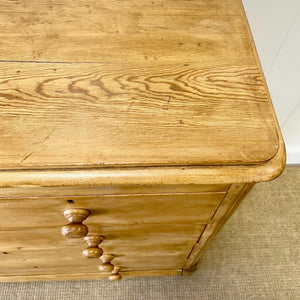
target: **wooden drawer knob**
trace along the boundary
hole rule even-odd
[[[108,279],[111,281],[117,281],[122,279],[122,276],[119,274],[111,274]]]
[[[90,258],[97,258],[101,257],[103,253],[103,249],[99,248],[99,246],[102,242],[104,239],[104,237],[99,235],[94,235],[96,236],[87,236],[83,239],[87,242],[88,248],[84,249],[82,253],[85,257]]]
[[[106,255],[102,255],[100,258],[100,259],[102,262],[103,263],[99,265],[99,271],[104,272],[112,272],[114,270],[114,266],[111,262],[115,256],[116,255],[108,254]]]
[[[90,212],[88,210],[82,209],[70,209],[63,212],[64,216],[69,222],[70,223],[64,226],[63,226],[61,231],[62,235],[68,238],[81,238],[87,235],[88,231],[88,227],[81,223],[89,216]]]
[[[88,227],[82,224],[69,224],[64,226],[63,226],[61,231],[62,235],[68,238],[81,238],[87,235],[88,231]]]
[[[69,210],[65,210],[63,214],[65,218],[70,222],[68,223],[76,224],[81,223],[88,217],[90,213],[88,210],[84,209],[67,209]]]
[[[120,269],[120,267],[115,266],[111,274],[108,279],[112,281],[117,281],[122,279],[122,277],[119,273]]]

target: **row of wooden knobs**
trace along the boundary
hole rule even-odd
[[[120,268],[121,267],[115,266],[111,263],[115,256],[116,255],[110,254],[103,254],[103,250],[99,246],[105,238],[100,235],[95,235],[87,236],[88,232],[88,227],[81,223],[89,216],[90,212],[88,210],[82,209],[69,209],[64,211],[64,216],[68,221],[70,223],[62,227],[62,235],[68,238],[82,238],[86,241],[88,248],[84,249],[82,253],[85,257],[90,258],[100,258],[101,262],[102,262],[99,266],[99,271],[104,272],[112,272],[108,279],[114,281],[119,280],[123,277],[119,274]]]

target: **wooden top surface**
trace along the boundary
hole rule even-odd
[[[272,106],[248,28],[241,2],[237,0],[165,0],[161,1],[131,0],[88,0],[82,1],[60,0],[0,1],[0,169],[26,169],[39,168],[124,166],[181,166],[261,164],[271,159],[278,150],[278,130]]]

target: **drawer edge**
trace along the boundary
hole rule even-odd
[[[46,274],[48,275],[43,274],[39,275],[7,276],[0,276],[0,282],[6,282],[39,281],[43,281],[47,280],[48,281],[83,280],[90,280],[107,279],[110,273],[102,273],[99,272],[95,273],[85,273],[63,274]],[[126,278],[137,277],[167,276],[182,275],[182,269],[174,269],[170,270],[166,270],[136,271],[120,272],[121,276]]]

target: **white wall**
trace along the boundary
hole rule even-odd
[[[243,2],[253,35],[272,98],[285,142],[287,151],[287,163],[291,164],[296,163],[300,164],[300,0],[243,0]]]

